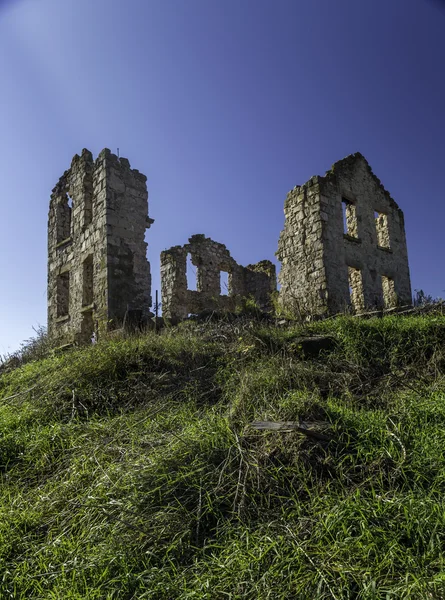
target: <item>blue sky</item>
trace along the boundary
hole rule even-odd
[[[363,153],[380,179],[404,211],[413,289],[421,288],[435,296],[445,296],[445,187],[442,179],[445,172],[445,3],[429,0],[130,0],[0,0],[0,354],[12,351],[33,334],[32,326],[46,323],[46,234],[48,203],[51,190],[76,153],[86,146],[95,156],[104,146],[117,151],[148,177],[150,215],[156,220],[147,237],[154,289],[159,288],[159,253],[168,246],[185,243],[190,235],[201,232],[227,245],[236,260],[243,264],[274,257],[283,223],[283,205],[287,190],[316,174],[322,174],[337,160],[357,150]]]

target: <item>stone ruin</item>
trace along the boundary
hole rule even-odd
[[[145,230],[154,222],[148,216],[148,198],[145,175],[131,168],[128,159],[118,157],[105,148],[94,161],[91,153],[84,149],[81,156],[75,155],[69,168],[62,176],[53,191],[50,202],[48,228],[48,333],[53,340],[60,343],[83,342],[119,326],[125,321],[133,320],[142,321],[151,315],[151,285],[150,266],[146,256]]]
[[[76,155],[54,189],[50,201],[48,228],[48,334],[55,343],[86,342],[108,331],[131,324],[147,324],[151,316],[151,278],[144,232],[154,222],[148,215],[148,196],[145,175],[130,167],[128,159],[118,157],[105,148],[94,161],[91,153],[84,149],[81,156]],[[324,177],[314,176],[305,184],[290,191],[285,202],[285,226],[280,236],[277,257],[281,262],[279,302],[283,307],[302,315],[326,315],[353,309],[356,313],[372,307],[389,308],[411,303],[411,290],[403,213],[374,174],[363,156],[357,153],[338,161]],[[261,309],[270,309],[272,293],[276,291],[275,266],[268,260],[244,267],[236,263],[225,246],[202,235],[193,235],[187,245],[174,247],[161,253],[161,284],[163,317],[175,322],[206,310],[234,310],[250,296]],[[187,256],[196,271],[196,289],[187,289]],[[220,276],[227,273],[227,283],[223,284]]]
[[[234,310],[241,305],[245,297],[251,297],[262,310],[270,308],[271,293],[276,291],[276,280],[275,265],[266,260],[245,267],[238,265],[224,245],[207,238],[201,234],[196,234],[189,239],[189,243],[183,246],[176,246],[161,252],[161,287],[163,316],[175,322],[185,318],[189,315],[215,309]],[[188,289],[187,272],[187,256],[190,256],[190,263],[196,268],[196,290]],[[227,273],[227,285],[222,281],[221,273]]]
[[[366,160],[359,152],[338,161],[324,177],[314,176],[304,185],[294,187],[287,196],[285,203],[285,224],[280,236],[277,255],[283,266],[279,275],[281,306],[303,315],[322,315],[339,313],[351,309],[356,312],[374,308],[391,308],[412,303],[411,289],[403,213],[372,171]]]

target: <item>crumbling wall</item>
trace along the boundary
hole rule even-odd
[[[276,266],[270,261],[266,259],[254,264],[250,264],[243,268],[243,289],[239,295],[246,297],[253,297],[260,308],[267,309],[271,307],[271,295],[277,290]]]
[[[130,313],[133,319],[145,321],[150,316],[151,298],[151,280],[150,265],[147,259],[147,244],[145,240],[145,233],[153,221],[148,216],[148,194],[146,184],[147,177],[135,169],[131,169],[129,161],[125,158],[120,158],[108,152],[104,162],[107,195],[106,212],[107,238],[108,314],[108,318],[112,325],[120,324]]]
[[[145,228],[149,226],[151,221],[148,217],[148,196],[146,188],[146,177],[130,167],[128,160],[113,155],[108,149],[104,149],[95,161],[88,150],[84,149],[81,154],[74,157],[70,167],[63,175],[53,190],[50,202],[48,224],[48,333],[55,343],[67,343],[92,339],[93,331],[97,335],[121,323],[128,311],[137,310],[142,317],[148,315],[151,302],[150,266],[146,258]]]
[[[340,312],[350,307],[357,312],[366,308],[379,307],[391,308],[399,304],[411,304],[411,289],[403,213],[373,173],[365,158],[357,152],[336,163],[324,177],[315,176],[302,186],[297,186],[288,194],[285,204],[285,225],[280,237],[277,255],[282,264],[279,280],[281,284],[280,301],[282,305],[305,314],[323,314]]]
[[[260,307],[265,309],[269,306],[271,293],[276,290],[276,280],[275,267],[269,260],[245,267],[238,265],[224,245],[207,238],[200,233],[191,237],[186,245],[173,247],[161,253],[161,289],[163,314],[166,318],[176,321],[186,318],[190,314],[195,314],[210,309],[219,309],[234,310],[245,297],[252,296]],[[191,261],[196,270],[196,290],[187,288],[187,254],[191,254]],[[221,272],[228,272],[228,290],[221,290]]]
[[[88,149],[76,156],[53,190],[50,203],[48,225],[48,326],[50,338],[58,342],[87,341],[91,336],[119,326],[127,320],[145,321],[151,314],[151,276],[146,254],[145,230],[153,222],[148,216],[148,196],[145,176],[131,168],[127,159],[117,157],[105,148],[94,161]],[[351,307],[357,311],[372,307],[391,307],[412,302],[403,213],[373,173],[363,156],[358,153],[337,162],[324,177],[314,176],[304,185],[295,187],[287,196],[285,204],[285,225],[280,237],[277,255],[282,263],[280,301],[282,305],[302,314],[323,314],[339,312]],[[208,309],[234,310],[247,297],[252,297],[262,309],[270,307],[271,294],[276,290],[275,266],[268,260],[244,267],[236,263],[225,246],[202,235],[193,235],[185,246],[177,246],[161,253],[161,290],[164,317],[179,320]],[[196,272],[196,289],[187,289],[187,257],[189,253]],[[227,289],[222,289],[221,272],[227,273]]]
[[[282,264],[278,280],[281,285],[280,294],[280,303],[287,308],[298,313],[322,313],[326,311],[327,291],[327,285],[324,261],[323,223],[327,217],[320,209],[319,194],[320,196],[319,177],[312,177],[305,185],[295,187],[288,194],[284,205],[285,219],[285,226],[280,236],[277,255]]]

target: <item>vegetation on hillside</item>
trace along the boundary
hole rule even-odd
[[[0,599],[187,599],[230,600],[445,598],[445,453],[445,317],[434,313],[427,316],[394,316],[365,320],[343,317],[310,324],[280,327],[266,321],[244,318],[204,323],[187,322],[175,328],[100,343],[27,363],[0,376]],[[264,420],[322,422],[329,441],[319,441],[297,432],[258,431],[248,424]],[[327,350],[307,354],[301,337],[305,335],[328,335],[335,341]]]

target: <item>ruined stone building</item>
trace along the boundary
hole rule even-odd
[[[373,307],[391,308],[397,305],[411,304],[411,289],[403,213],[372,171],[366,160],[359,152],[338,161],[324,177],[315,176],[302,186],[297,186],[289,192],[285,202],[285,224],[280,236],[277,256],[282,264],[279,280],[281,284],[280,301],[282,305],[303,314],[334,314],[350,307],[356,312]]]
[[[150,316],[151,296],[150,266],[146,258],[147,245],[144,239],[146,229],[153,222],[148,216],[148,197],[145,176],[131,167],[127,159],[118,157],[105,148],[94,161],[91,153],[84,149],[81,156],[75,155],[70,167],[63,175],[53,190],[50,202],[48,228],[48,333],[55,342],[64,343],[88,341],[92,336],[121,325],[126,319],[142,320]]]
[[[191,237],[188,244],[171,248],[161,253],[161,280],[163,316],[176,322],[190,315],[209,309],[219,309],[234,310],[247,297],[253,298],[257,305],[264,309],[270,307],[271,293],[276,290],[276,279],[275,266],[267,260],[245,267],[238,265],[224,245],[207,238],[200,233]],[[194,268],[196,279],[196,289],[188,289],[187,270],[187,255]],[[227,273],[227,280],[223,281],[220,274]]]
[[[82,342],[130,322],[142,324],[151,316],[151,278],[144,232],[154,221],[148,217],[148,196],[145,175],[130,167],[128,159],[118,157],[105,148],[94,161],[88,149],[76,156],[53,190],[50,203],[48,229],[48,333],[55,343]],[[357,153],[338,161],[324,177],[314,176],[305,184],[290,191],[285,202],[285,224],[280,236],[277,255],[282,264],[279,276],[281,305],[303,315],[325,315],[351,309],[356,312],[373,307],[390,307],[411,303],[411,291],[403,213],[379,181],[362,155]],[[245,267],[236,263],[225,246],[202,235],[193,235],[187,245],[174,247],[161,253],[161,285],[163,316],[175,322],[208,309],[234,310],[250,296],[261,309],[270,308],[272,293],[276,291],[275,267],[268,259]],[[187,263],[195,270],[195,286],[188,286]]]

